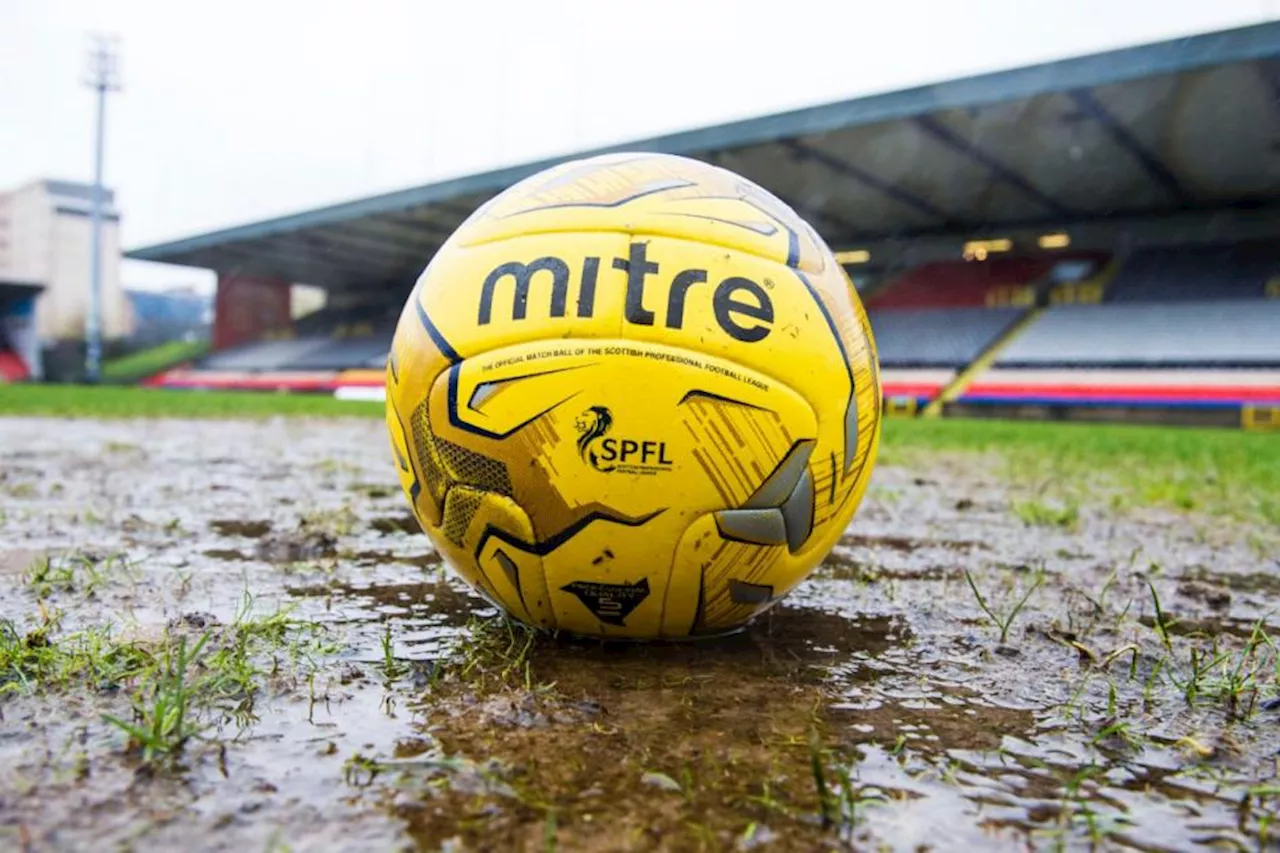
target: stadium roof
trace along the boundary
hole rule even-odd
[[[342,289],[410,282],[455,228],[482,202],[528,175],[567,159],[615,151],[640,150],[682,154],[725,166],[761,183],[805,216],[834,248],[878,242],[992,235],[1014,228],[1065,227],[1080,223],[1228,211],[1235,217],[1280,206],[1280,21],[982,75],[647,139],[413,188],[129,251],[130,258],[215,269],[219,272],[266,276]]]
[[[45,289],[45,284],[36,281],[4,278],[0,277],[0,299],[14,299],[38,294]]]

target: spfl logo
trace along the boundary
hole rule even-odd
[[[613,416],[609,409],[603,406],[592,406],[578,416],[574,424],[579,434],[577,445],[581,458],[596,470],[605,473],[654,474],[670,470],[673,464],[665,441],[614,437],[608,435],[613,427]]]

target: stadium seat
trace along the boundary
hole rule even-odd
[[[29,378],[29,372],[26,365],[18,355],[9,349],[0,350],[0,383],[15,382]]]

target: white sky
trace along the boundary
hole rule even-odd
[[[88,31],[119,35],[124,88],[109,104],[106,182],[117,190],[126,248],[458,175],[625,140],[971,74],[1280,18],[1280,0],[685,0],[232,0],[195,4],[172,0],[0,0],[0,189],[43,176],[89,181],[92,164],[92,94],[80,85]],[[123,270],[126,285],[208,283],[209,277],[189,270],[132,262]]]

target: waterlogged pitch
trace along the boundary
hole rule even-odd
[[[1201,843],[1248,850],[1275,845],[1280,789],[1274,759],[1280,740],[1272,614],[1280,602],[1276,442],[1265,437],[1188,431],[1035,425],[891,422],[859,523],[806,583],[741,635],[689,643],[613,645],[542,636],[505,621],[447,573],[405,509],[376,419],[54,421],[23,416],[0,424],[0,849],[274,850],[401,849],[723,850],[1085,848],[1179,850]]]

